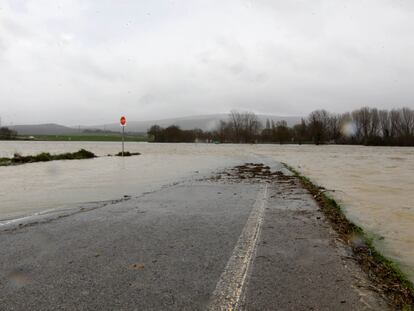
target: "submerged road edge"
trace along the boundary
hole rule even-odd
[[[331,196],[326,194],[323,187],[316,184],[297,170],[285,163],[282,163],[301,183],[304,188],[311,194],[333,230],[337,233],[342,244],[351,248],[355,260],[379,293],[386,299],[390,307],[399,310],[414,310],[414,285],[400,268],[399,265],[386,257],[375,247],[372,240],[363,228],[350,221],[344,213],[340,204]]]

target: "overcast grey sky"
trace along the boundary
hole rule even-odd
[[[315,109],[323,108],[335,112],[348,111],[365,105],[386,108],[406,106],[414,108],[414,0],[337,0],[289,1],[267,0],[146,1],[27,0],[0,0],[0,115],[4,123],[34,123],[53,122],[70,125],[117,122],[120,115],[125,114],[131,121],[223,112],[235,109],[282,115],[305,115]]]

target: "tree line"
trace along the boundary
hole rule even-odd
[[[149,138],[156,142],[194,142],[247,143],[276,143],[283,144],[290,143],[301,144],[305,143],[324,144],[328,143],[345,144],[404,146],[414,146],[414,110],[406,107],[401,109],[381,110],[374,108],[364,107],[353,111],[339,114],[329,112],[325,110],[316,110],[310,113],[306,118],[302,118],[300,123],[290,127],[285,120],[275,122],[269,119],[263,125],[256,114],[248,112],[231,111],[227,120],[221,120],[214,131],[204,131],[200,129],[184,130],[175,125],[165,128],[154,124],[148,131]]]
[[[179,126],[173,125],[166,128],[163,128],[157,125],[153,125],[147,132],[148,136],[151,137],[154,142],[194,142],[198,139],[209,140],[204,135],[208,134],[199,129],[189,130],[182,130]]]
[[[301,130],[306,129],[305,134],[302,138],[310,140],[316,144],[326,143],[376,145],[405,146],[414,146],[414,109],[406,108],[387,110],[379,110],[375,108],[364,107],[348,113],[338,114],[330,113],[324,110],[313,111],[308,117],[306,121],[299,126],[294,126],[293,129]]]
[[[17,132],[6,127],[0,127],[0,140],[11,140],[16,139],[17,135]]]

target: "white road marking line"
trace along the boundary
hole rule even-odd
[[[239,310],[242,297],[243,289],[246,284],[246,278],[255,255],[257,243],[261,229],[267,197],[267,184],[265,187],[259,191],[258,195],[252,210],[229,260],[224,271],[221,276],[211,297],[210,302],[207,308],[208,311],[224,311]]]

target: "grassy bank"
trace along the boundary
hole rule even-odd
[[[325,215],[328,220],[343,242],[352,248],[355,259],[373,282],[379,292],[385,295],[389,300],[391,305],[399,310],[414,310],[414,286],[399,268],[397,264],[386,258],[375,249],[372,239],[364,230],[347,219],[338,203],[331,197],[324,192],[325,189],[313,183],[307,178],[291,167],[285,164],[288,169],[292,171],[302,184],[313,196],[317,202],[321,210]]]
[[[78,133],[80,134],[66,135],[34,135],[30,140],[41,141],[121,141],[122,139],[121,134],[88,134]],[[144,142],[148,140],[146,136],[130,135],[125,135],[125,141],[130,142]]]
[[[21,164],[39,162],[45,162],[57,160],[72,160],[87,159],[94,158],[97,156],[91,152],[84,149],[80,149],[79,151],[72,153],[55,154],[45,153],[41,153],[37,155],[21,156],[23,155],[16,154],[11,158],[0,158],[0,166],[18,165]]]

